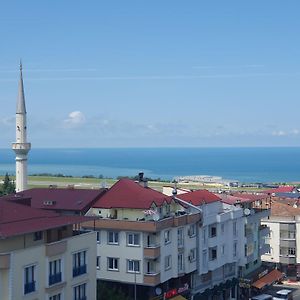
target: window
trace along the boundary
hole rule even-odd
[[[225,245],[224,243],[221,247],[221,254],[224,255],[225,255]]]
[[[178,231],[178,247],[183,247],[184,243],[183,234],[183,228],[179,228]]]
[[[204,267],[207,267],[207,261],[208,263],[207,258],[207,250],[203,250],[202,256],[203,264]]]
[[[181,273],[184,271],[184,263],[183,254],[178,254],[178,272]]]
[[[99,230],[98,232],[97,230],[96,235],[97,244],[100,244],[101,240],[101,234]]]
[[[49,300],[61,300],[62,298],[61,297],[61,293],[54,295],[49,297]]]
[[[78,252],[74,254],[73,255],[73,277],[75,277],[86,273],[87,272],[86,257],[86,251],[80,251],[82,252]]]
[[[100,256],[97,256],[96,261],[96,266],[99,271],[100,268]]]
[[[225,225],[223,222],[221,225],[221,233],[223,234],[225,231]]]
[[[237,223],[235,220],[233,223],[233,235],[236,236],[237,236]]]
[[[165,257],[165,270],[167,270],[171,268],[172,260],[172,259],[171,255],[169,255]]]
[[[207,228],[205,227],[203,227],[203,243],[205,247],[207,243]]]
[[[214,248],[210,248],[209,251],[209,260],[211,261],[217,259],[217,247],[212,247]]]
[[[32,265],[34,266],[25,267],[24,272],[24,294],[27,294],[35,291],[36,289],[35,282],[36,284],[35,277],[35,270],[36,266]]]
[[[108,260],[108,270],[117,271],[119,270],[118,265],[118,263],[119,259],[117,258],[109,257],[107,258]]]
[[[246,269],[250,268],[249,267],[249,263],[248,263],[245,265]]]
[[[58,260],[50,261],[49,264],[49,285],[52,285],[62,281],[61,263],[61,259],[56,259]]]
[[[140,234],[134,233],[128,233],[127,236],[127,245],[130,246],[139,246],[140,244]]]
[[[194,224],[190,225],[190,227],[188,233],[189,236],[192,237],[196,235],[196,224]]]
[[[119,233],[117,232],[112,231],[108,232],[108,244],[119,244]]]
[[[233,248],[233,257],[236,257],[237,255],[237,241],[234,241]]]
[[[289,247],[288,250],[288,255],[295,255],[296,251],[295,252],[295,248],[293,248]]]
[[[172,242],[171,241],[170,231],[168,230],[167,229],[164,233],[164,236],[165,244]]]
[[[211,238],[216,236],[217,234],[217,229],[216,225],[211,225],[209,228],[209,237]]]
[[[87,284],[85,283],[74,287],[74,300],[86,300],[86,286]]]
[[[139,273],[140,271],[140,261],[136,260],[127,260],[127,272],[134,272]]]
[[[194,248],[190,250],[190,254],[188,258],[190,262],[191,260],[191,262],[194,261],[196,258],[196,248]]]
[[[34,233],[34,241],[37,241],[42,239],[43,237],[43,232],[42,231],[38,231]]]

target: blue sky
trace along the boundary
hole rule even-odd
[[[299,98],[300,66],[300,32],[300,1],[259,0],[255,1],[178,1],[172,0],[130,1],[28,1],[1,2],[0,17],[0,147],[8,148],[15,138],[14,116],[17,91],[19,57],[23,59],[25,92],[28,115],[29,139],[35,147],[111,147],[212,146],[300,146]]]

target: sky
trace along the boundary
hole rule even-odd
[[[160,0],[54,1],[2,1],[0,12],[0,148],[9,148],[15,139],[15,114],[19,75],[17,66],[22,57],[28,124],[28,139],[34,148],[67,147],[212,147],[300,146],[300,124],[299,120],[300,104],[300,1],[259,0],[245,1]]]

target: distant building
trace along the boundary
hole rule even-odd
[[[266,254],[262,256],[262,260],[272,265],[275,265],[278,269],[287,274],[287,276],[294,278],[294,279],[299,278],[300,272],[300,247],[296,246],[300,244],[300,208],[295,207],[277,201],[272,204],[270,217],[264,219],[261,223],[270,228],[270,232],[267,238],[267,241],[270,246],[270,250]]]

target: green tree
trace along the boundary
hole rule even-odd
[[[0,195],[5,195],[13,193],[15,193],[15,185],[13,181],[13,180],[10,179],[8,174],[7,172],[4,178],[3,183],[0,187]]]

